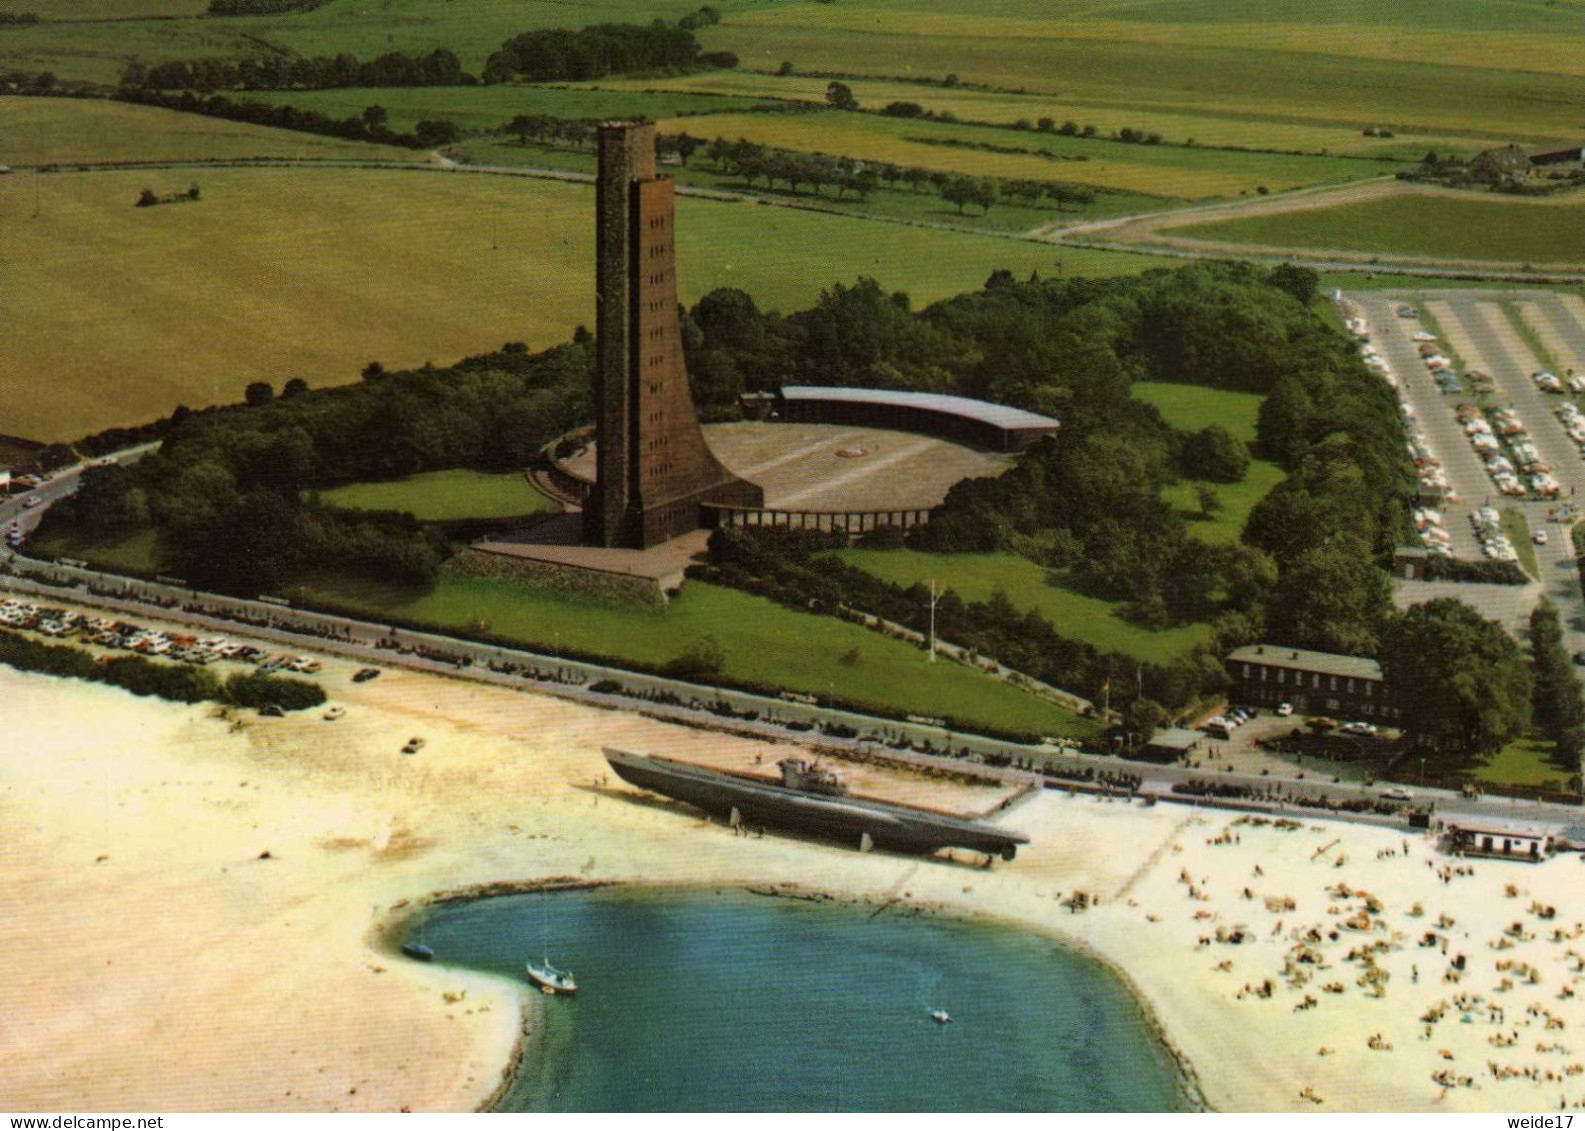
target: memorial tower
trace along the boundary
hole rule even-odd
[[[651,123],[611,122],[599,127],[596,194],[597,324],[597,481],[584,509],[584,540],[589,545],[644,549],[700,527],[702,503],[763,506],[763,491],[722,467],[705,443],[689,388],[679,325],[674,240],[674,187],[671,179],[656,174],[655,129]]]

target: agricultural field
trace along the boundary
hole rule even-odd
[[[208,0],[0,0],[0,14],[33,14],[44,20],[110,20],[152,18],[166,18],[201,15],[208,8]]]
[[[318,492],[322,502],[341,509],[406,512],[421,521],[512,518],[560,508],[530,484],[521,472],[491,473],[460,469],[420,473],[400,480],[350,484]]]
[[[1125,144],[1121,142],[826,110],[792,114],[725,114],[660,121],[661,131],[750,141],[788,149],[848,156],[962,175],[1068,182],[1159,197],[1197,200],[1254,193],[1261,185],[1271,190],[1368,178],[1395,172],[1399,164],[1356,158],[1249,153],[1168,145]],[[988,147],[1020,149],[1017,153],[997,152]]]
[[[1457,154],[1474,153],[1490,144],[1477,138],[1452,138],[1444,133],[1398,133],[1391,139],[1364,136],[1361,127],[1264,119],[1247,115],[1182,112],[1105,101],[1087,102],[1062,92],[992,90],[888,79],[844,79],[863,110],[877,111],[894,102],[914,102],[933,115],[949,114],[964,122],[1011,126],[1021,122],[1032,126],[1049,117],[1057,128],[1069,120],[1078,126],[1093,125],[1102,138],[1127,128],[1160,134],[1167,143],[1282,151],[1418,162],[1429,147]],[[632,79],[606,78],[585,86],[607,92],[683,93],[731,98],[761,97],[796,104],[825,105],[828,78],[811,75],[784,75],[738,69],[710,71],[692,75]]]
[[[587,600],[485,579],[444,576],[433,591],[421,595],[381,584],[348,582],[311,588],[301,595],[308,601],[354,609],[378,619],[397,619],[447,630],[486,631],[502,639],[551,652],[561,649],[652,666],[666,665],[694,641],[713,636],[725,653],[724,675],[825,697],[839,690],[843,699],[895,711],[913,711],[928,703],[932,713],[983,725],[1049,734],[1085,735],[1093,728],[1070,711],[956,663],[930,663],[922,650],[836,619],[790,610],[762,598],[705,583],[691,582],[664,608]]]
[[[193,407],[236,400],[250,381],[304,377],[314,386],[351,381],[371,358],[392,368],[450,361],[516,340],[544,349],[593,319],[592,190],[587,186],[531,179],[416,171],[307,168],[133,171],[0,177],[0,226],[11,236],[0,275],[7,288],[9,329],[0,345],[0,387],[8,389],[7,432],[54,440],[167,415],[180,403]],[[833,283],[867,275],[910,294],[917,305],[974,288],[996,269],[1052,271],[1059,255],[1050,245],[881,224],[788,209],[684,199],[678,204],[682,299],[690,303],[719,286],[743,287],[767,309],[804,309]],[[1161,261],[1142,256],[1075,253],[1060,252],[1065,269],[1131,274]],[[141,189],[176,192],[197,180],[202,201],[147,209],[131,207]]]
[[[1315,208],[1169,229],[1171,235],[1228,244],[1408,255],[1445,260],[1475,260],[1516,263],[1578,263],[1585,255],[1585,195],[1572,193],[1539,201],[1477,195],[1463,196],[1428,194],[1389,197],[1331,208]]]
[[[315,110],[337,118],[356,117],[372,104],[386,108],[392,129],[408,131],[422,119],[450,120],[466,130],[497,130],[518,114],[541,114],[566,119],[630,117],[666,118],[749,109],[777,104],[754,96],[722,96],[684,92],[664,92],[557,85],[505,84],[465,87],[349,88],[315,91],[260,91],[247,93],[247,99]]]
[[[258,158],[305,160],[319,159],[422,162],[423,156],[408,149],[367,144],[110,101],[0,96],[0,164],[14,166],[104,164],[132,161],[231,161]]]
[[[860,0],[844,4],[782,3],[732,11],[703,37],[710,47],[736,50],[748,69],[773,71],[784,60],[803,70],[872,77],[942,80],[950,73],[966,84],[1023,92],[1052,92],[1078,103],[1339,127],[1389,126],[1401,133],[1433,131],[1464,137],[1571,138],[1578,129],[1577,108],[1585,91],[1585,59],[1579,51],[1579,4],[1491,3],[1486,0],[1413,0],[1388,6],[1349,0],[1241,0],[1208,6],[1187,0],[1099,0],[1065,7],[1061,20],[1041,0],[1004,0],[972,10],[944,11],[930,0]]]
[[[1149,662],[1168,663],[1210,637],[1210,627],[1200,623],[1155,632],[1126,621],[1119,615],[1124,604],[1087,596],[1062,585],[1060,576],[1023,557],[1007,553],[931,554],[907,550],[848,549],[835,552],[844,561],[895,585],[909,586],[934,580],[941,589],[952,588],[965,601],[986,601],[999,587],[1017,609],[1035,611],[1048,620],[1060,635],[1090,643],[1100,649],[1120,651]]]

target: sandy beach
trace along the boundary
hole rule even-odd
[[[799,886],[872,902],[896,900],[941,914],[987,915],[1080,945],[1123,971],[1213,1107],[1224,1110],[1542,1110],[1585,1103],[1585,1006],[1576,994],[1585,966],[1585,866],[1573,855],[1538,864],[1450,861],[1420,836],[1306,819],[1274,825],[1215,811],[1040,793],[998,818],[1034,838],[1015,862],[984,870],[962,863],[872,854],[777,837],[743,838],[683,807],[640,797],[610,774],[599,752],[603,743],[725,765],[770,764],[793,750],[456,680],[394,670],[367,684],[349,682],[356,665],[326,658],[321,680],[346,717],[327,722],[318,710],[276,720],[138,699],[115,690],[0,669],[8,719],[0,756],[0,983],[7,1007],[0,1019],[0,1108],[11,1110],[471,1110],[489,1100],[535,1012],[526,985],[404,960],[384,942],[383,928],[435,894],[561,877],[587,882]],[[866,771],[864,785],[925,804],[985,812],[1005,793]],[[417,756],[399,753],[411,736],[427,739]],[[1078,910],[1076,892],[1099,902]]]

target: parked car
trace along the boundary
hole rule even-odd
[[[1383,799],[1407,802],[1414,800],[1412,792],[1405,788],[1395,786],[1382,791],[1380,795]]]
[[[1360,721],[1345,723],[1340,729],[1340,733],[1356,736],[1373,737],[1378,733],[1377,728],[1372,724]]]
[[[352,677],[352,681],[360,683],[368,681],[378,677],[381,673],[379,669],[371,668],[363,668],[356,672]]]
[[[1547,531],[1543,529],[1535,532],[1533,536],[1533,542],[1537,545],[1546,545],[1549,541],[1549,536]]]
[[[1315,716],[1308,720],[1307,725],[1313,730],[1319,732],[1324,732],[1333,730],[1337,728],[1339,724],[1334,720],[1330,718],[1322,716]]]
[[[1291,717],[1294,711],[1292,703],[1284,701],[1277,706],[1276,713],[1279,717]]]

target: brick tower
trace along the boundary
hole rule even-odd
[[[763,490],[734,475],[719,463],[704,441],[688,385],[677,313],[673,181],[656,175],[654,124],[612,122],[599,127],[596,197],[597,315],[597,483],[585,507],[584,541],[590,545],[644,549],[701,526],[701,503],[763,506]]]

